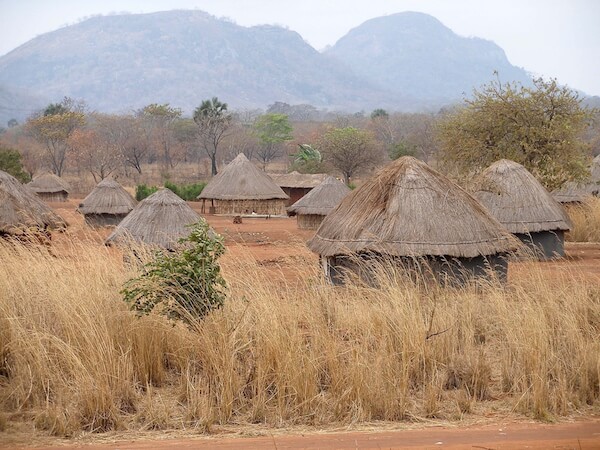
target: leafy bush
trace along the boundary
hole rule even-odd
[[[16,150],[0,146],[0,169],[8,173],[16,178],[20,181],[24,183],[31,181],[30,175],[24,171],[21,160],[21,154]]]
[[[211,230],[207,222],[203,219],[191,226],[191,232],[189,236],[180,240],[183,250],[171,253],[157,251],[153,260],[146,264],[143,273],[138,277],[128,281],[121,292],[131,309],[142,315],[148,314],[158,306],[161,313],[174,320],[180,320],[190,325],[197,319],[201,319],[212,310],[222,307],[225,297],[226,284],[221,274],[218,258],[223,254],[225,249],[222,238]]]
[[[198,196],[202,191],[206,185],[206,183],[198,183],[177,185],[168,181],[164,183],[165,187],[173,191],[177,195],[184,200],[189,201],[196,201]]]
[[[148,186],[144,184],[141,184],[136,186],[136,193],[135,197],[137,201],[140,201],[146,198],[157,191],[159,187],[153,186]]]

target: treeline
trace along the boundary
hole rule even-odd
[[[537,79],[532,87],[494,82],[481,88],[462,104],[433,113],[396,113],[378,109],[366,114],[325,113],[307,105],[272,104],[267,111],[230,111],[227,104],[216,97],[202,101],[190,117],[184,116],[181,109],[167,104],[151,104],[129,114],[106,114],[90,111],[83,102],[66,98],[33,115],[23,124],[11,123],[0,136],[0,146],[20,152],[23,169],[30,176],[48,169],[61,177],[67,170],[80,176],[88,172],[96,182],[111,175],[125,177],[137,184],[146,170],[159,168],[162,183],[168,181],[184,167],[194,167],[193,183],[205,181],[241,152],[265,169],[277,162],[276,171],[295,170],[306,173],[327,172],[342,176],[348,184],[356,177],[369,172],[390,160],[406,155],[411,155],[431,163],[437,163],[439,168],[456,176],[472,175],[496,159],[509,158],[527,166],[548,188],[556,188],[570,179],[584,179],[591,154],[600,154],[600,115],[598,111],[583,104],[577,93],[550,80]]]

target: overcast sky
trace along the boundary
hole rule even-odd
[[[328,45],[332,45],[349,30],[372,18],[404,11],[419,11],[433,15],[459,35],[480,37],[494,41],[504,49],[511,63],[523,67],[534,74],[557,78],[560,82],[593,95],[600,95],[600,0],[119,0],[0,0],[0,56],[6,53],[36,36],[76,22],[86,16],[119,12],[141,13],[177,9],[200,9],[219,17],[227,17],[241,25],[278,24],[300,33],[306,41],[319,50]]]

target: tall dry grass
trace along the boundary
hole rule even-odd
[[[551,281],[534,268],[505,287],[491,284],[455,289],[413,285],[399,277],[375,289],[361,286],[333,287],[320,281],[318,268],[306,263],[295,268],[306,275],[305,281],[291,282],[247,257],[224,258],[224,271],[231,287],[226,306],[190,328],[170,323],[160,316],[136,317],[121,300],[119,290],[124,281],[135,274],[135,268],[124,265],[120,254],[90,242],[76,243],[54,256],[45,249],[0,244],[0,409],[5,429],[24,421],[47,433],[66,437],[81,430],[98,432],[119,429],[208,429],[215,424],[318,425],[383,420],[459,419],[466,416],[492,413],[521,414],[545,419],[591,408],[598,410],[600,394],[600,286],[574,275]]]
[[[600,198],[589,196],[583,203],[567,207],[568,213],[573,223],[573,229],[567,235],[567,240],[578,242],[600,242]]]

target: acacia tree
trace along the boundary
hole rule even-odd
[[[228,105],[219,101],[216,96],[209,100],[203,100],[200,106],[194,112],[193,118],[198,126],[198,134],[201,146],[205,150],[211,161],[211,172],[213,176],[217,174],[217,154],[219,144],[226,134],[232,123],[232,115],[227,112]]]
[[[287,114],[269,113],[261,116],[257,119],[253,126],[254,135],[258,138],[260,146],[256,151],[256,157],[262,164],[264,170],[269,162],[277,157],[282,155],[283,143],[293,139],[292,133],[293,129],[289,122]]]
[[[505,84],[495,81],[474,92],[473,98],[465,101],[465,106],[444,117],[439,124],[438,135],[442,147],[440,159],[446,168],[453,171],[459,176],[476,173],[499,159],[506,158],[521,164],[534,174],[543,185],[550,190],[558,188],[571,179],[582,179],[586,174],[586,167],[589,156],[589,147],[581,138],[593,112],[583,107],[576,92],[557,84],[556,80],[546,81],[540,78],[534,80],[532,88],[514,84]]]
[[[43,145],[46,158],[52,170],[56,175],[61,176],[64,170],[69,149],[68,140],[71,135],[77,128],[82,126],[85,122],[84,108],[82,103],[78,103],[69,98],[65,98],[61,103],[50,104],[42,113],[33,116],[27,122],[27,128],[33,137]]]
[[[332,166],[340,171],[344,177],[345,184],[349,185],[351,179],[357,172],[379,162],[379,154],[375,149],[372,133],[352,127],[330,129],[322,136],[319,146],[324,157]]]

